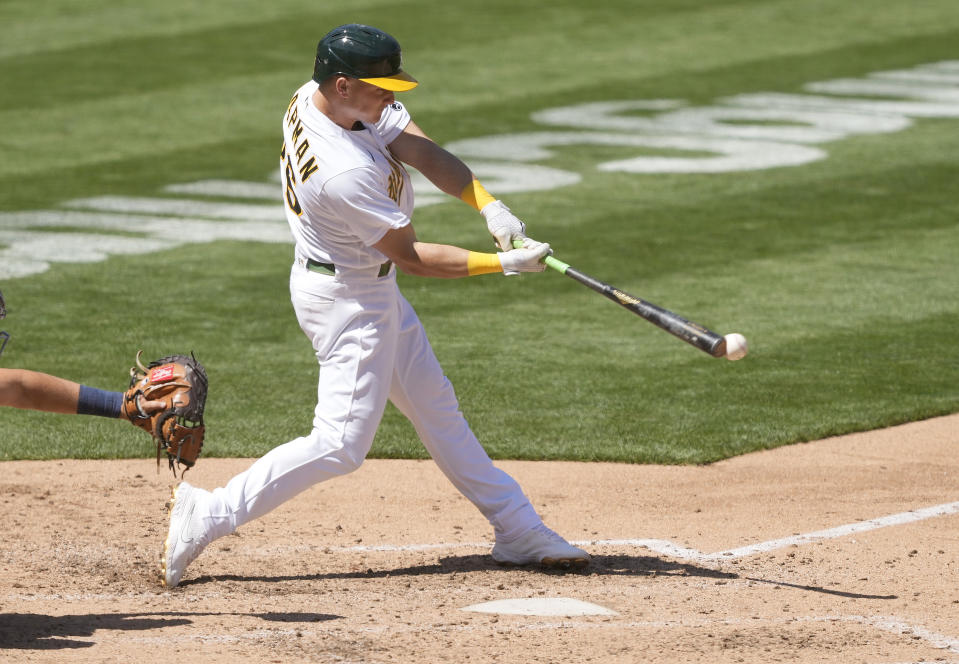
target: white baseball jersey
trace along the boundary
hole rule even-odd
[[[376,124],[362,124],[362,129],[347,130],[333,122],[313,104],[312,97],[319,85],[311,81],[297,90],[291,101],[284,120],[284,149],[281,157],[285,183],[286,215],[296,242],[298,256],[346,268],[369,268],[385,262],[386,257],[372,247],[388,230],[403,227],[410,222],[414,200],[408,172],[391,154],[387,146],[399,135],[410,121],[410,113],[398,102],[387,107]]]

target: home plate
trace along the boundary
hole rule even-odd
[[[464,607],[461,610],[474,612],[504,614],[541,616],[574,616],[597,615],[617,615],[616,612],[598,605],[574,599],[573,598],[538,598],[498,600]]]

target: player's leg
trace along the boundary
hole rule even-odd
[[[402,323],[390,397],[394,404],[410,419],[431,456],[450,480],[487,518],[494,527],[496,541],[492,553],[494,560],[504,564],[540,563],[552,567],[583,567],[589,563],[589,555],[546,527],[515,480],[493,464],[463,417],[452,386],[443,373],[413,308],[401,297]]]
[[[320,368],[312,433],[276,447],[214,494],[229,516],[231,530],[248,521],[259,517],[316,483],[351,472],[360,466],[368,453],[387,402],[388,382],[383,377],[391,375],[396,346],[395,308],[388,289],[379,283],[345,285],[328,276],[309,273],[295,268],[292,291],[294,306],[300,326],[312,342]]]
[[[368,452],[386,405],[392,365],[396,347],[395,305],[389,288],[377,283],[345,285],[327,276],[306,273],[295,266],[291,282],[291,296],[300,325],[313,344],[320,366],[313,432],[274,448],[225,485],[209,493],[182,482],[175,491],[171,506],[170,526],[160,565],[164,584],[170,587],[177,586],[186,568],[210,542],[263,515],[317,483],[358,469]]]
[[[391,402],[412,422],[429,453],[456,488],[474,504],[494,526],[497,536],[512,538],[538,524],[540,520],[530,502],[514,479],[495,466],[476,438],[461,412],[453,387],[445,376],[414,310],[404,299],[401,303],[403,313],[399,344],[390,395]]]

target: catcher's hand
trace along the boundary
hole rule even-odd
[[[205,368],[193,356],[177,355],[168,356],[152,362],[145,368],[140,360],[141,350],[136,355],[136,366],[130,369],[130,386],[124,396],[124,415],[135,425],[150,433],[157,442],[157,463],[159,468],[161,451],[167,454],[171,470],[176,475],[175,463],[189,469],[194,465],[201,451],[205,432],[203,414],[207,393],[208,382]],[[144,407],[146,402],[162,401],[165,407],[155,412],[147,412]]]

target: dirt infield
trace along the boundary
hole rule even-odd
[[[215,543],[190,567],[180,588],[166,592],[154,580],[157,556],[166,527],[164,506],[172,480],[166,471],[157,476],[150,461],[0,463],[3,544],[0,554],[0,661],[393,662],[959,662],[959,415],[784,448],[696,468],[600,464],[500,462],[522,484],[549,525],[595,554],[587,572],[568,574],[496,567],[489,556],[491,530],[430,462],[369,460],[357,473],[313,488],[268,516]],[[248,460],[203,459],[187,479],[210,489],[247,466]],[[466,612],[463,608],[499,600],[553,600],[521,605],[542,615]],[[590,603],[614,614],[577,616],[560,598]]]

